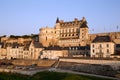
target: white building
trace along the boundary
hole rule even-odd
[[[113,42],[112,41],[109,36],[97,36],[93,41],[91,44],[91,57],[102,57],[106,58],[112,56],[110,55],[114,54],[115,48],[115,43]]]
[[[32,41],[29,47],[29,52],[30,56],[28,56],[32,59],[39,59],[41,55],[41,51],[44,49],[42,45],[43,44],[41,44],[37,41]]]
[[[68,49],[67,48],[63,48],[58,46],[49,46],[51,47],[46,47],[45,50],[42,51],[41,59],[59,59],[59,57],[68,57]]]
[[[15,42],[16,43],[9,44],[8,43],[6,47],[7,53],[7,59],[24,59],[24,55],[23,50],[24,50],[24,46],[19,44]]]
[[[21,45],[17,43],[9,44],[11,45],[7,46],[7,59],[39,59],[40,58],[40,54],[43,49],[43,47],[39,42],[35,41],[26,41]]]
[[[5,59],[7,57],[6,48],[4,47],[4,43],[0,43],[0,59]]]

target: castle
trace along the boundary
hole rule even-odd
[[[73,20],[75,21],[65,22],[62,20],[60,22],[59,18],[57,18],[56,23],[54,27],[55,28],[51,28],[45,27],[47,28],[41,28],[40,31],[39,37],[40,43],[44,44],[42,45],[47,47],[51,45],[53,46],[56,45],[63,47],[74,46],[86,46],[87,44],[87,43],[89,36],[88,37],[89,33],[89,30],[87,24],[87,22],[84,16],[82,19],[83,20],[79,20],[76,18]]]
[[[33,35],[30,37],[24,36],[19,38],[19,36],[4,37],[0,37],[0,59],[33,59],[31,60],[38,59],[42,59],[46,58],[51,59],[59,59],[59,57],[100,57],[104,58],[109,57],[119,57],[120,59],[120,32],[98,33],[100,34],[89,34],[89,27],[87,26],[87,22],[84,16],[81,20],[78,20],[76,17],[73,21],[65,22],[63,20],[59,20],[59,18],[57,18],[54,28],[44,27],[46,28],[40,28],[40,33],[37,35]]]
[[[107,33],[93,34],[89,34],[89,27],[87,26],[87,22],[84,16],[81,21],[80,19],[79,21],[76,17],[74,20],[75,21],[64,22],[63,20],[59,20],[59,18],[57,18],[56,23],[54,27],[55,28],[50,28],[48,27],[44,28],[40,28],[39,38],[39,42],[43,44],[42,45],[47,47],[52,45],[53,46],[57,45],[58,46],[63,47],[78,46],[83,46],[90,45],[91,42],[98,36],[106,36],[104,35],[110,36],[110,37],[116,44],[120,44],[120,32],[113,32]]]

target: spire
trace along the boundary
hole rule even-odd
[[[86,21],[85,17],[82,17],[82,21],[85,22]]]
[[[56,23],[59,23],[59,18],[57,17]]]
[[[82,28],[88,28],[86,19],[84,18],[86,17],[82,17],[82,24],[79,26]]]

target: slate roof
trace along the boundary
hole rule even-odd
[[[54,46],[48,46],[50,47],[45,47],[45,50],[68,50],[70,48],[66,47]]]
[[[19,46],[20,45],[16,42],[12,44],[11,47],[14,48],[18,48]]]
[[[59,18],[57,18],[56,23],[59,23]]]
[[[74,49],[75,51],[77,47],[77,50],[90,50],[90,46],[72,46],[72,47],[68,47],[71,48],[72,51],[74,47]]]
[[[24,44],[24,48],[25,50],[29,50],[29,49],[31,42],[32,41],[25,41]]]
[[[80,28],[88,28],[87,23],[87,21],[83,22],[80,26]]]
[[[120,57],[120,50],[116,50],[115,52],[116,53],[111,55],[119,55]]]
[[[33,44],[35,48],[43,48],[43,45],[37,41],[33,41]]]
[[[4,47],[4,43],[0,43],[2,49]]]
[[[75,26],[73,25],[78,26],[81,28],[88,28],[86,19],[84,22],[84,20],[80,20],[76,19],[73,21],[66,22],[60,21],[59,22],[59,18],[57,18],[56,23],[60,23],[61,27],[64,27]]]
[[[95,43],[100,42],[112,42],[111,38],[108,36],[98,36],[91,42]]]
[[[120,48],[120,44],[116,44],[116,48]]]

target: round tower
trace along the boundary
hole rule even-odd
[[[55,29],[51,28],[45,27],[47,28],[42,28],[40,29],[39,38],[39,42],[43,44],[42,45],[46,47],[50,45],[51,45],[51,41],[53,40],[54,36],[54,30]]]

